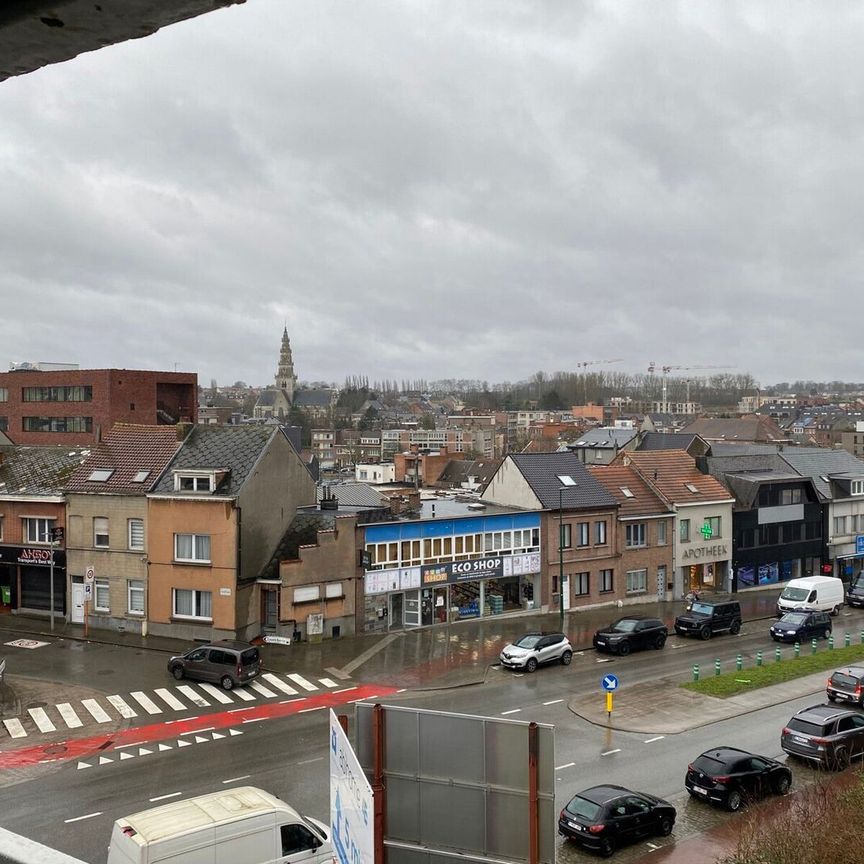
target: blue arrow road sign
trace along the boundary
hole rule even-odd
[[[608,692],[612,692],[618,689],[619,685],[619,679],[613,674],[607,674],[602,678],[601,683],[604,690]]]
[[[860,555],[864,554],[864,535],[856,535],[856,555]]]

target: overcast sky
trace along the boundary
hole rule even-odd
[[[864,8],[857,2],[633,2],[410,0],[252,0],[0,84],[0,368],[14,361],[70,361],[82,366],[194,370],[203,384],[272,381],[284,322],[289,328],[299,378],[342,382],[348,373],[390,379],[455,377],[513,381],[593,360],[623,359],[591,370],[646,372],[648,364],[733,366],[765,385],[786,379],[861,380],[864,253]]]

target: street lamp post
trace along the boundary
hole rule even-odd
[[[55,547],[57,543],[62,542],[64,535],[64,529],[61,527],[52,527],[49,534],[50,542],[49,590],[50,632],[54,632],[54,616],[55,612],[54,597],[54,557]]]
[[[559,584],[559,628],[563,633],[564,625],[564,600],[563,569],[563,487],[559,487],[559,574],[558,578]]]

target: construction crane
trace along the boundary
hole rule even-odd
[[[707,370],[730,369],[735,368],[734,366],[724,365],[662,365],[658,366],[653,360],[649,362],[648,371],[652,375],[658,367],[662,373],[662,413],[668,413],[667,392],[667,375],[670,371],[677,370]],[[687,378],[687,402],[691,401],[689,387],[691,382]]]
[[[576,363],[576,368],[579,369],[600,364],[608,364],[620,362],[623,362],[623,358],[614,358],[616,359],[602,360],[593,360],[580,362]],[[587,373],[583,374],[584,396],[584,404],[587,404]]]

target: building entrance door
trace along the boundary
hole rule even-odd
[[[389,615],[390,629],[401,629],[404,623],[403,618],[404,597],[403,593],[390,594],[390,611]]]
[[[84,623],[85,588],[82,577],[72,577],[71,592],[71,623]]]
[[[565,611],[570,609],[569,575],[564,574],[562,577],[561,589],[562,593],[563,608]]]
[[[658,600],[663,601],[666,599],[666,587],[667,569],[665,565],[659,565],[657,571],[657,594]]]
[[[262,610],[263,626],[269,629],[277,629],[278,623],[279,589],[265,588],[262,591]]]

